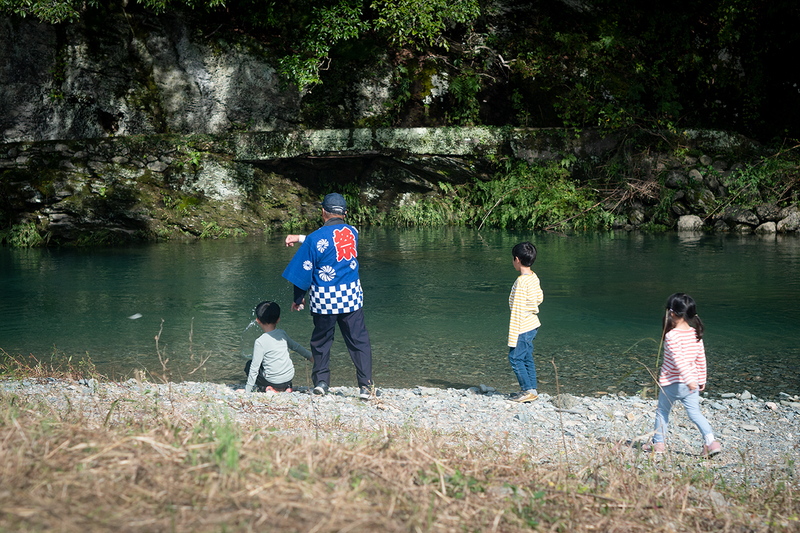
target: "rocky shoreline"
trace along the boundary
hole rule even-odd
[[[101,245],[172,240],[212,239],[268,232],[288,226],[314,226],[320,189],[307,186],[316,172],[325,172],[334,183],[353,185],[359,192],[350,211],[352,222],[375,224],[407,205],[458,205],[452,187],[487,179],[497,171],[491,161],[497,154],[510,152],[516,160],[542,165],[564,153],[594,167],[620,149],[619,140],[587,129],[574,147],[565,143],[565,131],[558,136],[548,130],[473,127],[469,128],[398,128],[307,131],[273,131],[203,135],[152,135],[0,144],[0,187],[6,200],[0,209],[9,226],[0,228],[0,242],[21,247],[64,244]],[[747,190],[740,182],[753,179],[750,158],[736,159],[737,147],[749,153],[756,149],[749,140],[717,132],[684,132],[693,149],[683,156],[648,150],[630,157],[628,172],[642,179],[628,182],[625,202],[610,191],[601,206],[613,220],[608,226],[622,231],[675,229],[682,232],[755,234],[767,239],[797,234],[800,229],[800,208],[794,202]],[[353,181],[351,166],[337,163],[345,155],[364,164],[377,157],[382,162]],[[747,203],[739,201],[744,193],[754,196]],[[491,206],[473,205],[478,211],[485,211]]]
[[[356,387],[333,387],[328,395],[320,397],[309,394],[305,387],[290,393],[244,393],[235,391],[240,385],[189,382],[160,384],[131,380],[121,383],[88,380],[72,381],[49,378],[0,381],[1,394],[18,396],[47,406],[55,414],[78,411],[87,424],[99,428],[106,423],[122,423],[139,412],[158,411],[191,423],[206,417],[228,417],[244,428],[264,429],[287,434],[315,431],[319,438],[344,442],[375,434],[402,434],[415,431],[430,431],[448,442],[477,446],[485,444],[503,448],[509,454],[528,453],[534,462],[545,463],[577,459],[610,447],[628,454],[642,454],[638,445],[651,437],[657,400],[635,396],[606,395],[595,398],[541,393],[537,401],[524,405],[509,400],[509,396],[484,385],[467,389],[441,389],[422,387],[407,389],[384,389],[369,401],[359,400]],[[728,483],[754,483],[781,475],[792,477],[792,465],[800,456],[800,397],[783,394],[780,401],[765,401],[746,392],[740,394],[728,393],[716,399],[705,399],[700,406],[723,446],[723,453],[708,462],[702,456],[700,435],[680,405],[671,414],[667,453],[659,461],[692,461],[707,465]]]

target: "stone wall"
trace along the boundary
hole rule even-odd
[[[208,135],[153,135],[28,143],[0,144],[0,230],[31,223],[52,242],[105,242],[226,236],[242,232],[253,233],[304,223],[318,216],[317,203],[320,193],[331,188],[355,188],[362,204],[374,206],[377,213],[387,213],[402,203],[422,201],[427,195],[439,193],[441,182],[457,184],[490,177],[494,171],[492,161],[504,155],[529,159],[558,157],[567,151],[582,154],[599,151],[596,135],[586,134],[586,143],[576,143],[567,136],[523,130],[502,130],[495,128],[408,129],[299,131]]]
[[[319,196],[330,189],[346,190],[378,215],[432,198],[447,199],[447,187],[496,177],[497,161],[507,158],[532,161],[553,160],[572,164],[574,169],[603,165],[620,149],[617,141],[587,131],[578,136],[553,130],[478,128],[415,129],[298,131],[208,135],[153,135],[0,145],[0,231],[29,226],[52,243],[106,243],[142,240],[219,237],[297,227],[317,221]],[[693,230],[772,233],[798,231],[798,208],[760,204],[749,210],[733,205],[731,194],[723,184],[741,165],[704,154],[696,156],[649,152],[632,156],[622,174],[638,176],[619,186],[628,199],[609,201],[605,207],[616,214],[615,228],[633,230],[664,218],[678,230]],[[705,141],[709,154],[723,153],[723,149]]]
[[[750,197],[751,208],[744,208],[737,201],[743,190],[730,190],[725,184],[731,182],[730,178],[743,171],[744,163],[730,160],[731,146],[709,141],[708,137],[717,138],[719,134],[715,132],[694,132],[707,138],[698,145],[705,147],[711,153],[726,153],[727,157],[714,158],[706,153],[679,157],[669,153],[642,154],[631,163],[630,171],[643,174],[643,181],[632,180],[628,183],[634,191],[640,182],[652,190],[641,192],[640,198],[630,201],[626,207],[622,206],[615,228],[634,229],[655,218],[669,220],[669,226],[681,231],[704,231],[766,234],[796,232],[800,227],[800,210],[796,204],[782,207]]]

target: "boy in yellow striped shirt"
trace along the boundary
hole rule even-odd
[[[538,398],[535,364],[532,356],[534,339],[540,326],[538,315],[539,306],[543,300],[543,294],[538,276],[532,272],[531,267],[536,258],[537,250],[531,242],[522,242],[512,248],[513,266],[520,274],[513,284],[509,298],[509,304],[511,312],[508,338],[509,354],[509,361],[521,387],[521,392],[512,400],[522,403],[532,402]]]

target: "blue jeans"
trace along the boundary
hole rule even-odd
[[[705,436],[714,433],[706,418],[702,414],[699,407],[699,388],[691,392],[685,383],[675,383],[670,385],[662,387],[658,398],[658,407],[656,415],[655,428],[655,434],[653,438],[654,443],[664,442],[669,420],[669,414],[673,405],[677,400],[682,402],[690,419],[695,423],[704,438]]]
[[[519,334],[516,347],[509,347],[509,361],[514,372],[523,391],[537,389],[537,379],[535,365],[532,355],[533,351],[533,341],[538,331],[538,328]]]

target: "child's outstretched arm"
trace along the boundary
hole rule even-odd
[[[289,348],[302,356],[307,359],[313,362],[313,357],[310,351],[292,339],[287,336],[287,344]]]

